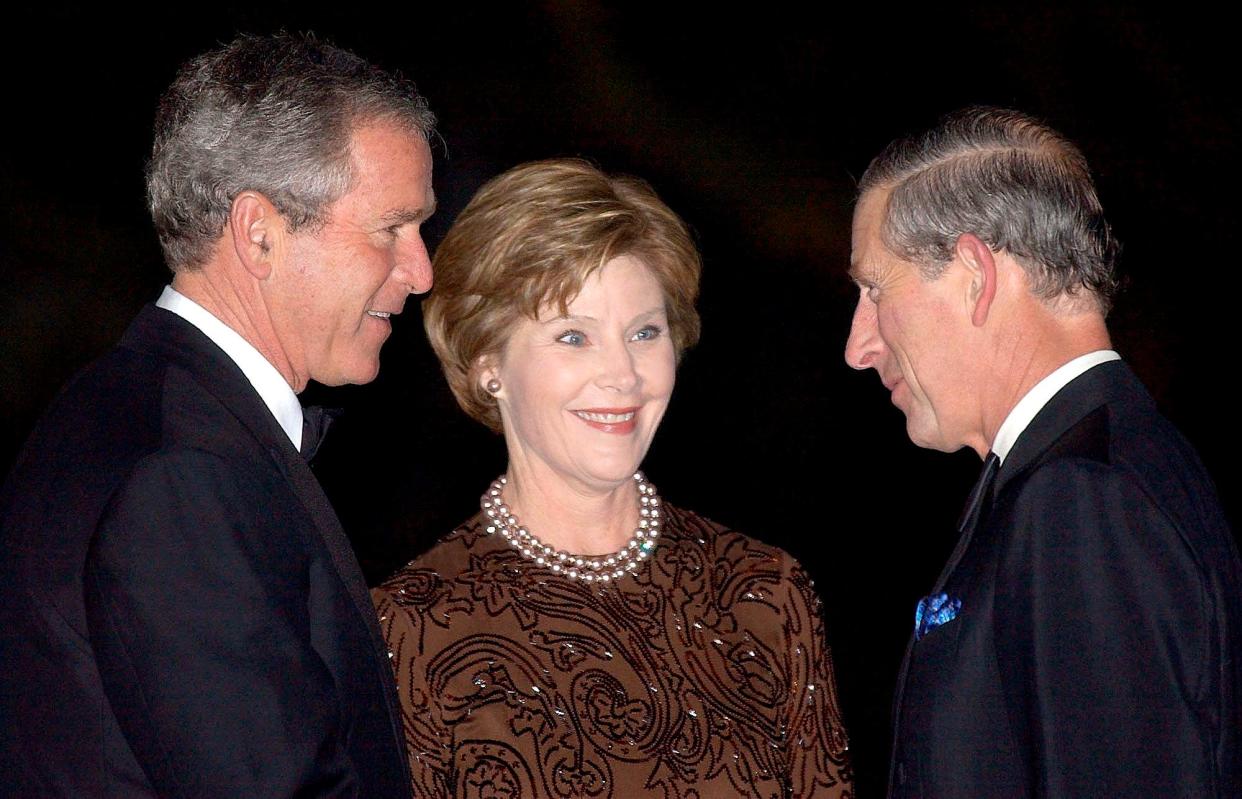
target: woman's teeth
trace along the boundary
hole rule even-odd
[[[586,420],[606,424],[615,424],[631,420],[635,414],[633,411],[624,413],[602,413],[582,411],[573,411],[578,416]]]

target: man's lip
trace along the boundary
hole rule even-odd
[[[890,391],[890,401],[895,407],[902,408],[898,401],[897,391],[904,383],[904,379],[899,376],[892,379],[891,382],[885,382],[885,387]]]
[[[399,315],[401,311],[400,310],[392,311],[385,311],[377,309],[368,309],[367,315],[374,318],[387,319],[393,316]]]

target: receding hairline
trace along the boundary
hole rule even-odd
[[[352,117],[348,123],[347,159],[349,164],[350,179],[344,193],[332,202],[338,201],[358,186],[357,154],[356,145],[358,135],[364,131],[373,130],[387,131],[403,135],[425,147],[429,164],[432,159],[429,140],[421,127],[397,115],[381,114]],[[426,195],[416,207],[401,207],[390,209],[377,218],[386,226],[421,224],[433,216],[439,206],[433,186],[429,181]]]
[[[931,172],[952,169],[959,164],[995,157],[1025,153],[1036,156],[1081,158],[1075,149],[1062,140],[1039,130],[1038,141],[1022,140],[1007,142],[990,142],[978,143],[962,141],[956,142],[952,148],[943,153],[912,158],[895,158],[887,150],[879,156],[865,172],[858,186],[858,204],[870,192],[888,189],[890,195],[912,181]],[[878,166],[878,175],[872,168]],[[888,157],[885,162],[879,160]]]
[[[895,255],[884,238],[884,229],[887,221],[889,203],[896,183],[891,182],[873,183],[866,187],[860,187],[855,203],[851,226],[851,244],[847,277],[856,284],[861,284],[866,266],[860,261],[858,250],[853,239],[857,234],[859,215],[865,204],[875,202],[883,204],[879,211],[879,217],[877,227],[881,244],[888,253]]]

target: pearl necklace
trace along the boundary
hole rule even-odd
[[[498,533],[525,558],[556,573],[585,582],[607,582],[618,579],[635,571],[654,549],[661,525],[661,502],[653,485],[649,483],[640,471],[633,475],[638,487],[640,520],[633,535],[627,543],[615,553],[603,556],[582,556],[556,550],[538,539],[522,526],[501,496],[508,479],[503,475],[493,482],[481,499],[481,508],[489,520],[485,531],[490,534]]]

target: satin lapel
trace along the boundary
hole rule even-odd
[[[1120,361],[1111,361],[1090,369],[1062,388],[1040,411],[1018,438],[1002,466],[996,473],[992,487],[983,493],[975,508],[968,507],[960,522],[958,543],[936,582],[931,594],[940,593],[967,550],[975,533],[986,521],[997,497],[1010,480],[1033,464],[1068,430],[1096,409],[1121,395],[1137,390],[1145,396],[1146,392],[1128,367]]]
[[[936,594],[943,592],[946,583],[968,549],[975,532],[988,517],[994,493],[992,484],[996,481],[998,466],[994,455],[989,454],[961,517],[958,526],[959,538],[954,550],[937,579],[931,593]]]
[[[1155,405],[1146,389],[1126,364],[1121,361],[1110,361],[1091,368],[1062,388],[1039,412],[1015,442],[998,475],[993,496],[999,497],[1008,483],[1031,467],[1069,430],[1098,408],[1112,402],[1122,399]]]
[[[346,535],[326,495],[305,460],[290,447],[288,450],[272,451],[272,455],[311,515],[332,558],[333,563],[365,625],[371,633],[372,642],[378,656],[382,657],[386,672],[391,672],[377,618],[362,572]]]
[[[142,310],[121,341],[122,346],[153,353],[194,375],[201,385],[238,419],[241,424],[254,435],[273,460],[273,465],[283,473],[313,520],[324,544],[370,638],[395,740],[404,741],[398,722],[395,681],[372,601],[356,557],[331,504],[305,460],[285,434],[244,374],[226,354],[199,330],[175,314],[152,305]],[[401,756],[402,767],[408,770],[407,758]]]
[[[978,498],[974,496],[980,487],[976,484],[963,516],[959,523],[959,538],[954,550],[935,583],[932,594],[942,593],[945,584],[965,553],[975,530],[986,517],[994,491],[985,486]],[[896,754],[904,695],[910,662],[915,645],[915,635],[911,633],[905,650],[894,696],[891,751],[889,777],[889,796],[892,797],[892,788],[895,775],[893,771],[896,761]],[[980,480],[984,480],[986,475],[980,474]],[[986,459],[983,470],[987,469]]]
[[[267,449],[285,448],[295,452],[292,444],[242,371],[217,345],[191,324],[175,314],[149,304],[143,309],[122,338],[121,346],[154,355],[194,376],[196,382],[225,408]]]
[[[387,646],[383,639],[374,605],[353,549],[325,493],[302,455],[289,446],[272,454],[315,521],[322,539],[371,639],[378,676],[383,687],[384,699],[395,741],[404,742],[404,736],[399,725],[400,713],[396,700],[397,694],[395,678],[387,653]],[[402,750],[399,758],[403,769],[408,770],[408,762]]]

